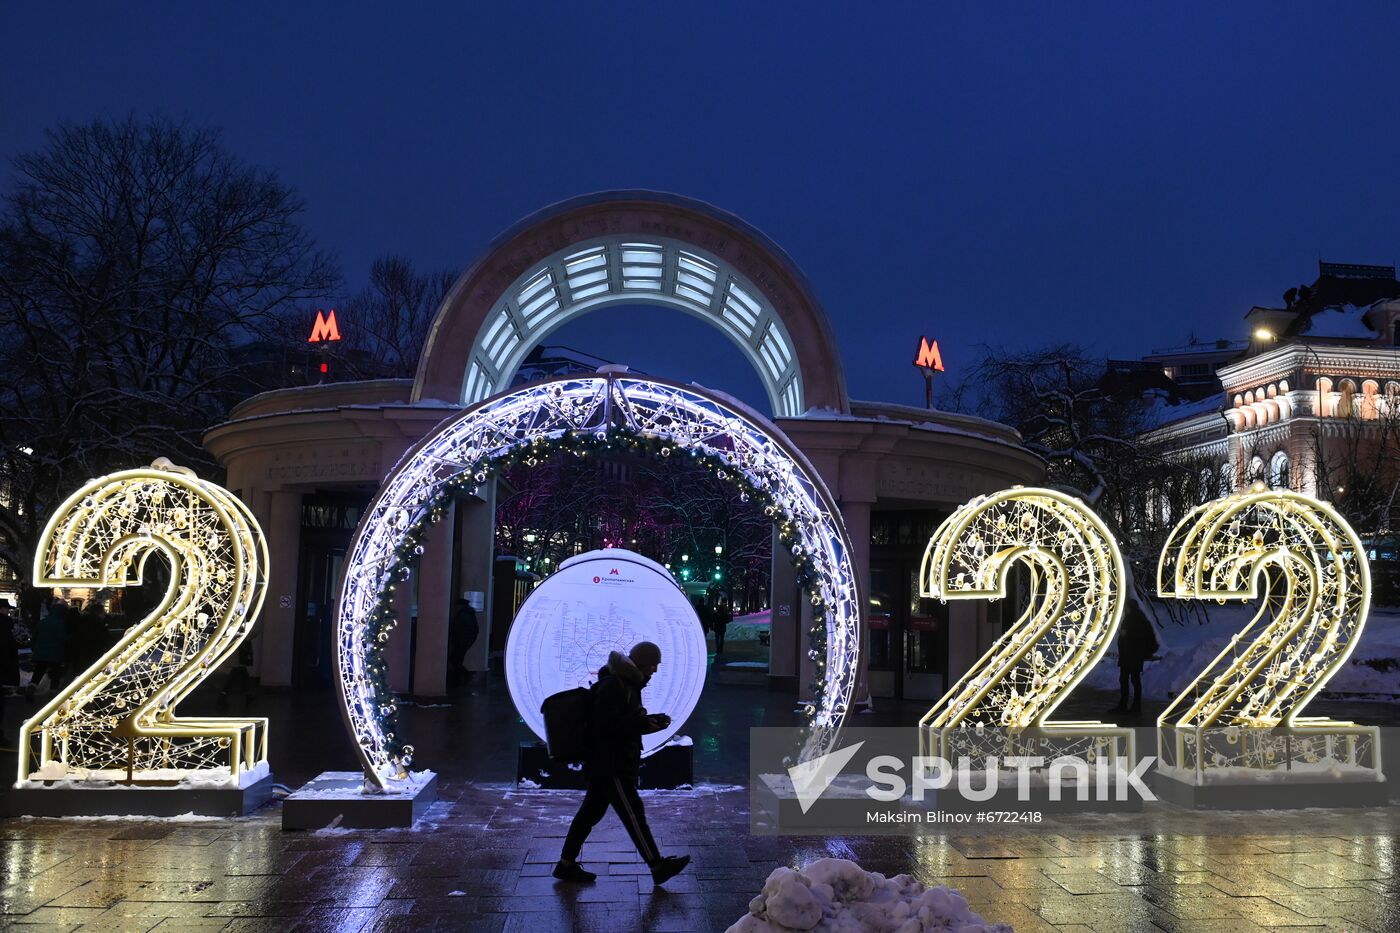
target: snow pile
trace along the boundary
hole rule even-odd
[[[243,769],[236,780],[228,768],[203,769],[193,771],[182,769],[146,769],[136,773],[136,779],[151,788],[158,782],[162,791],[169,790],[169,782],[175,782],[174,787],[186,789],[224,789],[247,788],[270,775],[269,763],[263,761],[250,768]],[[32,772],[29,779],[17,781],[13,786],[17,789],[54,788],[73,790],[129,790],[132,785],[126,783],[126,771],[119,769],[91,769],[71,768],[63,763],[51,760]]]
[[[785,933],[796,930],[823,933],[857,933],[864,930],[885,933],[924,933],[928,931],[957,931],[961,933],[1010,932],[1010,926],[987,923],[971,910],[962,893],[943,886],[928,888],[906,874],[887,879],[879,873],[867,872],[849,859],[821,858],[798,871],[781,866],[770,874],[761,893],[749,903],[749,912],[725,933]]]
[[[1150,599],[1144,609],[1149,618],[1159,619],[1154,626],[1159,642],[1158,660],[1146,662],[1143,673],[1143,696],[1158,700],[1177,695],[1214,660],[1247,625],[1258,609],[1255,603],[1232,601],[1223,605],[1202,601],[1198,606],[1205,621],[1204,625],[1190,619],[1183,625],[1172,624],[1164,611],[1156,611]],[[1327,684],[1326,690],[1333,694],[1400,696],[1400,613],[1393,607],[1372,607],[1353,653]],[[1092,687],[1114,690],[1118,688],[1117,645],[1116,639],[1106,655],[1084,681]],[[1241,649],[1258,636],[1262,626],[1256,625],[1240,640]]]
[[[1362,307],[1350,304],[1326,307],[1313,314],[1305,331],[1309,336],[1320,337],[1357,339],[1375,339],[1376,333],[1366,322],[1365,317],[1371,306]]]

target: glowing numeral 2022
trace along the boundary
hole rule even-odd
[[[1104,653],[1121,619],[1125,585],[1122,559],[1114,539],[1101,521],[1080,500],[1050,489],[1016,488],[975,499],[958,509],[938,529],[927,547],[920,576],[923,596],[950,599],[1005,597],[1012,565],[1020,560],[1030,569],[1032,601],[1025,613],[927,714],[920,725],[927,729],[946,729],[967,725],[1017,729],[1047,726],[1046,718]]]
[[[1296,717],[1349,656],[1357,641],[1369,608],[1369,571],[1362,542],[1348,523],[1326,504],[1291,491],[1253,489],[1205,504],[1192,511],[1173,530],[1162,553],[1157,577],[1160,596],[1184,599],[1262,599],[1258,613],[1161,716],[1159,724],[1201,729],[1218,724],[1269,727],[1303,725]],[[1254,629],[1258,635],[1242,652],[1237,645]]]
[[[163,460],[149,468],[119,472],[91,481],[56,509],[44,530],[34,563],[34,586],[84,588],[123,587],[139,583],[148,560],[159,551],[169,560],[172,580],[159,607],[126,632],[116,645],[23,725],[20,735],[19,779],[103,778],[136,781],[176,781],[195,771],[226,768],[235,780],[242,769],[266,760],[267,720],[176,717],[175,706],[232,653],[251,629],[264,598],[267,553],[261,530],[244,505],[227,491]]]

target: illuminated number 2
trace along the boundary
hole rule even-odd
[[[998,598],[1006,596],[1011,566],[1020,560],[1030,569],[1032,601],[1022,616],[929,712],[920,723],[924,728],[943,729],[966,725],[1016,729],[1047,726],[1046,719],[1106,651],[1122,616],[1125,581],[1122,559],[1114,539],[1099,518],[1080,500],[1050,489],[1015,488],[972,500],[945,520],[928,544],[921,571],[921,596],[948,599]]]
[[[161,603],[152,613],[129,628],[117,644],[20,728],[19,779],[97,778],[170,783],[198,770],[227,769],[235,780],[242,769],[266,759],[266,719],[177,718],[175,707],[234,651],[252,627],[264,598],[267,553],[261,530],[244,505],[229,492],[161,459],[150,468],[119,472],[91,481],[55,510],[42,535],[34,563],[34,586],[76,588],[123,587],[139,583],[153,553],[163,553],[170,563],[171,581]]]
[[[1262,600],[1257,614],[1161,715],[1158,725],[1197,729],[1213,726],[1323,725],[1325,720],[1297,720],[1298,715],[1352,653],[1369,609],[1369,570],[1362,543],[1350,525],[1328,505],[1303,494],[1259,487],[1198,506],[1177,525],[1163,548],[1158,571],[1159,595],[1183,599]],[[1253,631],[1258,636],[1242,649],[1239,643]]]

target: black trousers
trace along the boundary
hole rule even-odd
[[[660,854],[647,823],[644,808],[636,787],[636,778],[623,779],[609,777],[591,779],[580,807],[572,822],[563,847],[562,856],[565,860],[577,860],[585,840],[593,828],[602,818],[610,805],[614,809],[639,853],[647,864],[652,864],[659,860]]]
[[[63,676],[63,662],[36,661],[33,662],[30,686],[36,688],[40,681],[47,675],[49,679],[50,689],[57,691],[63,686],[62,680]]]
[[[1142,694],[1141,671],[1131,671],[1120,668],[1120,694],[1119,707],[1136,711],[1141,709]],[[1134,698],[1130,708],[1128,703],[1130,680],[1133,690]]]

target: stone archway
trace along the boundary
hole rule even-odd
[[[453,495],[470,494],[487,481],[489,467],[514,452],[567,439],[603,445],[630,438],[658,444],[661,457],[680,450],[714,460],[719,479],[732,479],[760,493],[794,559],[808,567],[808,588],[822,622],[810,634],[822,674],[820,696],[808,709],[812,729],[803,754],[817,754],[833,745],[851,702],[859,664],[862,596],[851,543],[833,496],[809,461],[770,420],[740,404],[696,387],[618,373],[603,374],[561,377],[520,387],[477,404],[446,421],[406,453],[385,480],[363,516],[349,546],[336,620],[336,664],[343,714],[369,778],[381,787],[405,774],[412,752],[392,731],[393,700],[384,678],[385,664],[379,652],[395,622],[390,604],[395,584],[408,576],[428,523],[440,516]]]
[[[435,399],[468,406],[505,390],[524,356],[554,330],[578,316],[611,304],[660,304],[705,320],[732,340],[759,373],[776,417],[797,417],[812,408],[844,413],[850,410],[841,361],[826,315],[801,272],[779,246],[741,219],[702,202],[657,192],[623,191],[589,195],[556,204],[524,219],[498,238],[453,287],[434,321],[416,376],[413,400]]]

